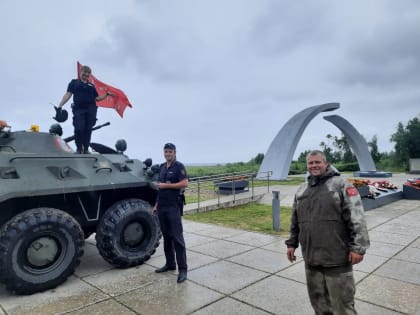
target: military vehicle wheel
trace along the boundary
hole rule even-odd
[[[62,283],[73,273],[75,268],[80,262],[80,258],[83,254],[84,239],[82,229],[75,219],[63,211],[49,208],[39,208],[26,211],[14,217],[1,228],[0,233],[0,280],[5,283],[8,290],[14,291],[18,294],[28,294],[53,288]]]
[[[150,204],[140,199],[126,199],[116,203],[108,209],[99,222],[96,235],[96,241],[99,252],[105,260],[118,267],[123,268],[138,265],[149,259],[156,250],[161,235],[158,220],[156,216],[152,215],[152,210]]]

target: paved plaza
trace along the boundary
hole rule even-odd
[[[158,247],[157,252],[143,265],[128,269],[116,269],[101,258],[95,246],[94,238],[89,238],[85,245],[85,253],[74,275],[56,289],[27,296],[13,296],[0,286],[0,314],[43,314],[184,314],[202,315],[207,314],[313,314],[306,291],[303,261],[298,250],[298,260],[294,263],[289,263],[286,257],[285,237],[264,234],[183,220],[189,266],[188,281],[181,284],[176,283],[176,271],[158,275],[153,270],[165,263],[162,246]],[[357,283],[356,308],[361,315],[420,314],[420,201],[404,199],[365,213],[370,234],[371,246],[363,262],[355,266],[355,278]],[[282,188],[290,194],[281,198],[286,204],[294,190],[290,188]]]

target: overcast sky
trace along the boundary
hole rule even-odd
[[[29,129],[31,124],[39,124],[42,132],[49,130],[54,112],[51,103],[58,104],[66,90],[69,81],[76,77],[76,62],[89,65],[97,78],[124,91],[134,107],[126,110],[122,120],[114,110],[99,108],[98,123],[111,122],[111,126],[93,133],[92,141],[114,146],[117,139],[125,138],[128,144],[127,155],[141,160],[151,156],[156,163],[162,161],[162,147],[165,142],[174,142],[178,149],[178,159],[186,163],[216,163],[248,161],[260,152],[265,153],[276,134],[291,117],[307,107],[332,102],[340,102],[341,108],[328,114],[342,115],[368,140],[377,135],[380,151],[391,151],[394,145],[389,140],[399,121],[404,123],[420,114],[420,2],[413,0],[344,1],[220,0],[163,1],[155,0],[133,1],[111,1],[1,0],[0,5],[1,45],[1,118],[7,120],[14,130]],[[327,134],[340,135],[340,131],[320,115],[314,118],[302,136],[296,154],[308,149],[316,149]],[[74,133],[70,119],[62,125],[66,136]],[[71,110],[69,101],[64,108]]]

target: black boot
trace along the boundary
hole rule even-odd
[[[177,282],[180,283],[185,282],[183,281],[187,280],[187,271],[180,271],[177,279]]]
[[[164,265],[164,266],[155,270],[156,273],[160,273],[170,271],[176,270],[176,267],[169,267],[166,265]]]

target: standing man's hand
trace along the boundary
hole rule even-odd
[[[350,263],[351,261],[351,265],[354,265],[360,263],[363,259],[363,255],[353,252],[350,251],[349,253],[349,257],[348,259]]]
[[[296,257],[294,253],[295,253],[295,248],[291,247],[290,246],[287,250],[287,256],[289,261],[292,262],[296,261]]]
[[[158,213],[157,206],[155,205],[152,210],[152,214],[154,215],[158,215],[156,214]]]

